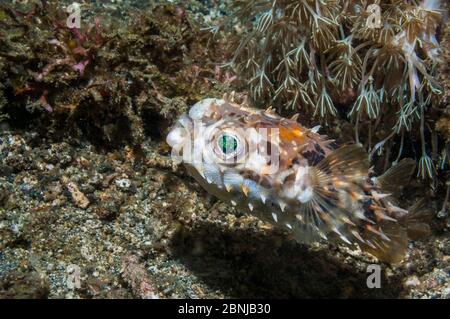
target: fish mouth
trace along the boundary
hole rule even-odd
[[[190,137],[190,132],[193,128],[193,122],[187,113],[184,113],[177,121],[170,130],[166,138],[166,141],[172,148],[177,147],[181,144],[185,143],[186,139]]]

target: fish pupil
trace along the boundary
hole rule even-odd
[[[219,145],[223,153],[228,154],[232,153],[232,152],[236,151],[238,144],[237,139],[233,136],[225,134],[223,135],[222,135],[219,141]]]

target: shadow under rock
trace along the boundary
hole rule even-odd
[[[320,251],[311,251],[306,247],[289,240],[281,234],[274,232],[267,235],[247,229],[225,230],[216,225],[206,222],[196,222],[192,229],[182,228],[173,238],[171,246],[174,257],[184,264],[213,290],[217,289],[233,298],[397,298],[401,290],[401,283],[399,278],[388,280],[382,270],[381,289],[370,289],[366,287],[367,273],[346,264],[331,255],[332,252]]]

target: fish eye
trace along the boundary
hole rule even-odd
[[[225,165],[236,165],[245,159],[247,146],[244,136],[246,136],[238,129],[227,127],[213,127],[210,132],[206,132],[203,138],[207,142],[205,146],[207,147],[205,154],[205,157],[214,156],[210,159],[217,163]]]
[[[218,142],[219,149],[226,155],[230,155],[235,153],[238,148],[238,139],[233,135],[229,133],[224,133],[219,137]]]

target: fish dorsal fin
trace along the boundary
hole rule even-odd
[[[413,173],[416,167],[416,163],[413,159],[409,158],[405,158],[395,165],[390,168],[383,174],[376,179],[382,189],[386,192],[399,199],[404,186],[408,184]]]

